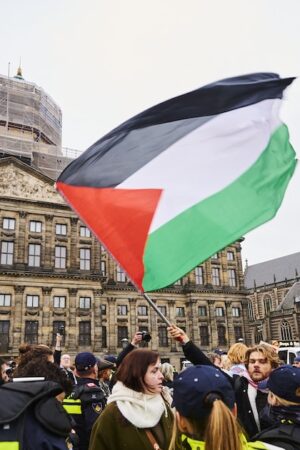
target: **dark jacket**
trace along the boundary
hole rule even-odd
[[[96,422],[92,431],[89,450],[153,450],[153,446],[149,440],[144,429],[138,428],[125,419],[117,407],[116,402],[111,402],[105,409],[103,413]],[[172,431],[173,421],[173,414],[170,408],[166,405],[168,413],[168,418],[163,414],[160,420],[161,427],[164,435],[164,439],[166,444],[162,450],[167,450],[169,445]]]
[[[245,377],[241,377],[237,374],[232,377],[225,372],[219,369],[228,379],[231,383],[235,392],[238,414],[238,418],[249,439],[259,432],[254,416],[248,395],[248,381]],[[195,365],[199,364],[204,365],[213,365],[209,358],[191,341],[189,341],[182,346],[185,357]],[[267,394],[259,393],[260,399],[258,410],[259,413],[267,403]],[[262,422],[260,422],[261,428],[268,426]]]
[[[62,392],[62,388],[56,383],[49,381],[32,381],[30,382],[18,382],[8,383],[0,387],[0,442],[20,442],[22,450],[67,450],[66,440],[71,430],[72,425],[69,417],[54,396]]]
[[[264,442],[281,447],[286,450],[300,450],[300,425],[292,423],[277,423],[271,427],[262,431],[252,439],[262,440]]]
[[[99,381],[91,378],[81,378],[77,377],[77,385],[74,386],[71,396],[64,399],[63,404],[65,409],[72,417],[76,424],[74,427],[79,439],[79,450],[87,450],[89,446],[90,435],[94,423],[102,412],[106,404],[106,399],[105,394],[99,385]]]

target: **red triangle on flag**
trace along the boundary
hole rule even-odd
[[[142,285],[144,273],[143,255],[150,225],[162,191],[161,189],[131,189],[103,188],[67,185],[61,182],[57,182],[57,188],[76,211],[80,212],[80,216],[83,221],[93,232],[127,273],[136,286],[143,290]]]

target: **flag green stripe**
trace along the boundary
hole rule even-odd
[[[205,260],[217,251],[232,243],[248,231],[269,220],[274,216],[281,203],[289,181],[295,169],[296,164],[295,153],[289,142],[289,134],[286,125],[281,125],[271,136],[267,147],[255,163],[235,181],[222,190],[204,200],[185,211],[149,235],[146,246],[144,256],[145,275],[143,281],[143,287],[145,291],[155,290],[171,284]]]

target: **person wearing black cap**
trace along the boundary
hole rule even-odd
[[[236,412],[235,395],[231,384],[227,377],[216,367],[205,365],[197,365],[180,372],[174,382],[173,402],[176,412],[176,426],[173,433],[169,450],[246,450],[263,449],[282,450],[282,447],[274,446],[260,442],[247,442],[236,420]]]
[[[73,391],[70,397],[66,398],[63,403],[64,407],[69,414],[71,414],[76,423],[75,430],[79,438],[79,450],[88,450],[91,431],[94,423],[103,410],[106,404],[106,397],[103,389],[99,386],[97,358],[91,352],[81,352],[76,355],[75,360],[75,373],[77,384],[73,387]]]
[[[273,424],[270,428],[264,430],[253,438],[260,439],[274,445],[278,445],[287,450],[300,450],[300,368],[294,367],[290,365],[285,365],[276,369],[271,373],[267,383],[267,387],[269,391],[268,396],[268,402],[270,406],[269,414]]]
[[[300,368],[300,356],[296,356],[294,359],[293,364],[294,367],[296,367]]]

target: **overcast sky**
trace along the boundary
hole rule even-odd
[[[11,2],[0,0],[1,16],[0,39],[1,44],[0,61],[0,73],[6,75],[10,64],[10,76],[15,74],[21,57],[24,78],[44,88],[61,107],[63,114],[63,146],[84,150],[105,133],[133,115],[161,101],[221,78],[259,71],[272,71],[284,76],[300,76],[300,0],[150,0],[15,0]],[[248,259],[249,265],[300,251],[299,225],[300,219],[300,170],[298,166],[277,216],[272,221],[247,234],[243,243],[243,260]],[[296,80],[286,92],[281,116],[289,127],[293,144],[299,159],[300,149],[300,81]]]

